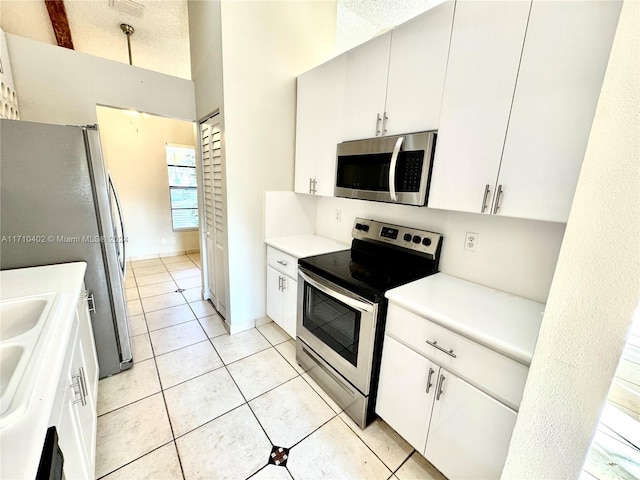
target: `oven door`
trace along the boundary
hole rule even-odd
[[[356,295],[303,268],[299,268],[297,328],[297,336],[302,340],[348,381],[365,395],[369,394],[374,342],[378,310],[378,305]]]

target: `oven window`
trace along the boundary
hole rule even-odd
[[[303,325],[320,340],[353,365],[357,367],[358,344],[360,329],[361,313],[349,307],[309,285],[305,283]]]

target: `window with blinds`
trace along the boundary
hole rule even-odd
[[[195,148],[191,146],[186,146],[166,144],[166,154],[169,182],[172,224],[173,231],[190,230],[197,230],[199,225],[197,197],[196,163]]]

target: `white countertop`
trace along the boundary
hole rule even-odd
[[[0,271],[0,299],[4,301],[20,297],[56,292],[56,298],[52,307],[55,312],[44,325],[36,347],[38,354],[33,369],[29,368],[35,385],[29,399],[25,414],[2,421],[0,429],[0,479],[35,478],[47,429],[50,425],[55,395],[68,344],[86,268],[86,262],[77,262],[65,264]]]
[[[349,249],[350,245],[328,238],[311,234],[300,235],[270,238],[265,239],[265,243],[270,246],[297,258],[302,258],[314,255],[336,251]]]
[[[544,311],[544,304],[510,294],[441,273],[433,275],[388,291],[385,296],[392,302],[457,333],[528,365],[530,365]]]

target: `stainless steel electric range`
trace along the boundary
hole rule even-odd
[[[298,362],[331,396],[362,429],[375,417],[375,403],[387,306],[384,295],[387,290],[424,277],[437,273],[443,237],[437,233],[357,218],[352,231],[352,249],[303,258],[299,262],[296,356]]]

